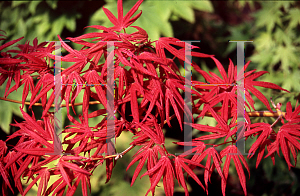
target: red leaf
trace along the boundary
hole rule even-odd
[[[7,47],[8,47],[19,41],[25,37],[20,37],[22,38],[19,38],[15,40],[10,41],[6,43],[1,46],[0,47],[0,51]]]
[[[6,185],[10,188],[12,192],[14,192],[10,184],[9,179],[9,175],[7,171],[5,170],[3,165],[1,161],[0,164],[0,173]]]
[[[171,196],[173,195],[174,187],[174,183],[173,179],[174,173],[173,167],[168,157],[164,156],[162,156],[162,157],[159,161],[153,168],[149,170],[141,176],[141,178],[146,175],[149,175],[150,179],[152,179],[151,182],[151,186],[149,190],[147,191],[146,195],[148,194],[151,189],[154,194],[154,190],[156,186],[160,180],[163,175],[163,179],[164,189],[167,196]]]
[[[240,181],[242,187],[244,191],[244,194],[247,196],[246,185],[246,181],[244,172],[241,164],[239,158],[241,159],[249,174],[249,179],[250,177],[250,171],[245,159],[235,145],[230,145],[223,149],[220,154],[222,158],[226,156],[225,165],[224,163],[223,171],[225,179],[226,180],[222,180],[222,185],[221,183],[223,195],[225,196],[225,192],[226,184],[227,179],[229,170],[230,161],[232,158],[235,164],[236,168]]]
[[[110,28],[110,29],[118,31],[120,31],[125,28],[126,28],[130,25],[141,16],[141,12],[132,18],[130,20],[130,18],[137,10],[143,1],[144,0],[139,0],[129,11],[123,18],[123,11],[122,0],[118,0],[118,19],[107,9],[103,7],[103,10],[109,19],[114,25],[115,26]]]
[[[131,93],[130,91],[131,99],[131,110],[133,117],[133,121],[137,123],[139,122],[139,108],[137,98],[136,92],[137,90],[135,85],[134,83],[131,87]]]
[[[57,165],[61,174],[63,178],[65,183],[68,183],[66,184],[70,187],[72,187],[70,182],[71,180],[70,176],[69,175],[63,167],[62,163],[61,162],[60,160]]]
[[[203,185],[195,174],[184,162],[186,162],[190,164],[191,165],[196,165],[201,167],[205,167],[204,166],[195,162],[191,161],[187,159],[181,158],[183,157],[177,156],[179,157],[175,157],[175,165],[176,177],[178,181],[179,184],[183,187],[185,191],[185,195],[187,196],[188,194],[187,186],[186,185],[183,174],[182,169],[183,168],[188,174],[189,175],[205,190],[204,186]]]

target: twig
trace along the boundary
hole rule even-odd
[[[247,112],[248,116],[251,117],[279,117],[281,115],[284,117],[286,113],[285,112],[281,112],[280,110],[280,112],[276,111],[277,112],[263,111],[255,111],[253,112]],[[193,110],[193,113],[195,114],[199,114],[203,111],[202,110],[198,110],[197,109]],[[212,117],[212,114],[210,112],[206,112],[205,115],[206,116]],[[220,114],[218,111],[217,114]]]
[[[96,158],[92,158],[92,157],[88,159],[95,160],[101,160],[111,158],[113,158],[114,156],[115,160],[116,160],[120,158],[122,158],[122,156],[123,156],[127,153],[136,146],[134,145],[132,145],[130,146],[122,152],[121,153],[117,153],[113,155],[109,155],[104,157]]]
[[[22,101],[19,101],[6,98],[0,97],[0,100],[8,101],[10,102],[22,104]],[[100,102],[98,101],[91,101],[90,100],[89,105],[93,105],[100,104]],[[33,103],[35,104],[31,104],[34,106],[42,106],[42,103]],[[74,103],[74,106],[83,105],[83,103]],[[61,104],[61,107],[66,107],[67,104]],[[30,102],[26,102],[23,104],[27,105],[30,105]],[[51,107],[55,107],[55,104],[52,104]],[[69,102],[69,107],[72,106],[71,102],[70,104]]]
[[[251,117],[278,117],[281,115],[284,117],[286,113],[284,112],[273,112],[273,113],[269,111],[256,111],[252,112],[247,112],[248,116]],[[0,100],[3,100],[11,102],[16,103],[22,104],[22,101],[19,101],[5,98],[1,97],[0,96]],[[93,105],[100,104],[100,102],[98,101],[91,101],[90,100],[89,105]],[[201,112],[201,110],[194,109],[193,112],[195,114],[200,114]],[[212,115],[210,112],[206,112],[205,115],[206,116],[212,117]],[[42,104],[40,103],[34,103],[33,106],[42,106]],[[74,106],[82,105],[84,103],[74,103]],[[25,105],[30,105],[30,102],[25,102]],[[61,107],[66,107],[66,104],[61,104]],[[53,105],[52,103],[51,107],[55,107],[54,103]],[[69,107],[73,105],[70,102]],[[171,119],[170,120],[174,118],[175,116],[174,114]],[[165,125],[167,121],[165,121],[164,123]],[[219,114],[221,113],[216,112]]]

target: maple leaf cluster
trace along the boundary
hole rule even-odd
[[[81,181],[82,195],[88,195],[91,189],[90,178],[96,167],[105,165],[107,178],[106,183],[110,180],[116,161],[126,153],[114,154],[115,145],[112,140],[120,136],[121,132],[128,131],[134,134],[129,149],[139,148],[127,169],[138,162],[131,184],[135,182],[143,167],[148,171],[140,176],[149,176],[151,186],[146,195],[151,191],[154,196],[155,188],[162,178],[166,196],[173,196],[175,180],[185,190],[185,196],[189,194],[185,178],[185,173],[196,181],[208,193],[208,182],[214,169],[220,175],[222,192],[224,196],[231,158],[234,163],[245,195],[247,195],[244,166],[250,175],[246,160],[235,144],[241,137],[236,135],[239,127],[244,127],[244,135],[247,139],[259,136],[250,149],[248,159],[258,152],[257,166],[264,156],[265,146],[268,152],[265,158],[270,156],[275,164],[275,151],[279,155],[281,150],[289,168],[296,165],[300,137],[300,105],[293,112],[291,104],[287,103],[287,110],[284,116],[278,105],[275,109],[282,114],[278,118],[283,124],[277,133],[268,123],[251,123],[249,115],[245,112],[246,123],[237,122],[238,94],[238,83],[243,81],[246,100],[244,104],[248,111],[255,109],[252,96],[256,96],[272,113],[268,100],[255,86],[287,91],[272,83],[255,80],[267,72],[253,70],[246,72],[249,62],[239,74],[230,59],[227,73],[215,56],[193,51],[191,53],[192,57],[207,58],[214,60],[222,78],[215,74],[204,72],[194,61],[188,62],[207,82],[190,81],[193,85],[192,89],[185,88],[185,78],[174,61],[178,59],[182,68],[184,64],[186,43],[176,38],[161,38],[156,41],[149,40],[146,31],[137,26],[130,26],[143,12],[133,16],[143,1],[138,1],[124,17],[122,0],[118,0],[118,19],[107,8],[102,8],[114,26],[109,28],[97,25],[89,26],[99,31],[67,39],[83,46],[80,50],[73,49],[58,36],[63,48],[70,53],[60,58],[62,62],[74,62],[73,65],[61,71],[61,83],[70,85],[61,85],[61,99],[66,102],[67,116],[72,123],[63,130],[66,135],[61,143],[67,146],[59,154],[54,153],[59,139],[54,130],[54,113],[49,111],[55,101],[54,67],[50,66],[50,60],[56,58],[52,53],[57,49],[54,42],[43,42],[39,44],[37,39],[33,39],[33,46],[28,42],[16,45],[18,49],[1,52],[0,66],[0,86],[8,79],[5,91],[5,97],[23,85],[22,105],[20,109],[24,118],[24,122],[15,122],[14,126],[20,128],[5,141],[0,141],[0,171],[2,180],[2,195],[8,195],[8,189],[13,191],[12,182],[24,196],[39,180],[38,195],[63,195],[67,186],[66,195],[73,195]],[[193,148],[179,155],[170,154],[165,146],[164,126],[171,126],[170,122],[175,116],[183,132],[183,125],[188,124],[200,132],[212,133],[194,139],[188,142],[177,142],[177,145],[192,146]],[[113,54],[107,52],[108,41],[114,41],[114,70],[115,92],[108,90],[108,57]],[[38,120],[33,116],[22,111],[30,90],[31,94],[29,109],[40,103],[43,109],[42,119]],[[216,127],[196,123],[191,112],[201,110],[197,119],[209,114],[217,121]],[[74,117],[75,101],[81,91],[83,94],[82,113],[78,115],[79,122]],[[121,116],[115,120],[114,132],[109,132],[107,110],[113,111]],[[182,93],[188,89],[192,96],[192,111],[186,108]],[[90,104],[93,99],[105,108],[89,113]],[[193,171],[197,167],[204,169],[204,185]],[[107,93],[114,94],[114,108],[108,108]],[[206,144],[204,140],[223,138],[225,143],[217,144]],[[6,142],[17,137],[19,142],[11,149],[7,148]],[[89,127],[89,119],[103,117],[95,127]],[[0,46],[0,51],[16,43],[23,38],[19,38]],[[20,178],[26,178],[31,181],[24,191]],[[125,32],[127,27],[136,28],[136,32],[129,34]],[[183,122],[183,114],[192,119],[191,123]],[[49,184],[50,176],[59,176],[53,184]],[[77,84],[104,84],[102,85],[71,85],[75,82]],[[48,164],[55,161],[58,164],[50,168]],[[224,147],[222,151],[217,150],[218,145]],[[294,164],[290,160],[290,152],[293,156]],[[191,49],[198,49],[198,47],[190,45]],[[73,108],[74,114],[70,111],[69,106]],[[174,58],[167,57],[169,52]],[[1,33],[2,41],[6,37]],[[11,87],[12,80],[16,84]],[[93,39],[87,42],[83,39]],[[128,119],[128,113],[133,119]],[[46,95],[51,91],[50,97]],[[130,105],[129,110],[125,105]]]

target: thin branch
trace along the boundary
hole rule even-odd
[[[247,112],[248,116],[251,117],[278,117],[281,115],[284,117],[286,113],[284,112],[277,111],[272,113],[273,112],[267,111],[255,111],[253,112]],[[1,97],[0,96],[0,100],[3,100],[11,102],[16,103],[22,104],[22,101],[19,101],[5,98]],[[93,105],[100,104],[100,102],[98,101],[91,101],[90,100],[89,105]],[[201,112],[201,110],[194,109],[193,112],[195,114],[200,114]],[[205,115],[206,116],[212,117],[212,115],[210,112],[206,112]],[[42,104],[40,103],[34,103],[33,106],[42,106]],[[74,106],[78,106],[84,104],[82,103],[74,103]],[[30,102],[25,102],[25,105],[30,105]],[[66,104],[61,104],[61,107],[66,107]],[[51,107],[55,107],[54,103],[53,105],[52,103]],[[172,117],[170,120],[174,118],[176,116],[170,116]],[[73,105],[70,102],[69,107]],[[219,112],[216,113],[220,114]],[[165,120],[164,125],[166,122]]]
[[[266,111],[256,111],[252,112],[247,112],[248,116],[251,117],[278,117],[282,115],[284,117],[286,113],[284,112],[279,111],[278,113],[278,111],[274,112]],[[197,109],[193,110],[193,113],[195,114],[199,114],[203,111],[202,110],[198,110]],[[212,117],[212,114],[210,112],[206,112],[205,115],[206,116]],[[217,114],[220,114],[220,112],[217,112]]]
[[[115,160],[120,159],[118,158],[122,158],[122,156],[123,156],[127,153],[136,146],[134,145],[130,145],[128,148],[123,151],[123,152],[112,155],[109,155],[104,157],[96,158],[92,158],[92,157],[88,159],[95,160],[101,160],[111,158],[115,158]]]
[[[22,104],[22,101],[13,100],[11,99],[0,97],[0,100],[9,101],[9,102],[18,103]],[[25,105],[30,105],[30,102],[25,102]]]
[[[56,67],[49,67],[50,69],[54,69]],[[65,70],[65,68],[60,68],[61,70]]]
[[[6,98],[0,97],[0,100],[8,101],[10,102],[22,104],[22,101],[19,101]],[[90,100],[89,105],[93,105],[100,104],[100,102],[98,101],[91,101]],[[42,106],[42,103],[33,103],[35,104],[31,104],[34,106]],[[74,107],[75,106],[83,105],[83,103],[74,103]],[[30,105],[30,102],[25,102],[25,105]],[[61,104],[61,107],[66,107],[66,104]],[[55,107],[54,103],[53,105],[52,103],[51,107]],[[71,102],[70,104],[69,102],[69,107],[72,106]]]

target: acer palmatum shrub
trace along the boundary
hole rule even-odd
[[[4,98],[24,84],[21,111],[25,120],[12,125],[20,128],[6,140],[0,142],[0,170],[2,181],[2,195],[8,195],[9,189],[13,192],[12,183],[24,196],[36,184],[38,188],[38,195],[73,195],[80,182],[83,195],[89,195],[91,189],[90,178],[96,167],[106,167],[106,183],[110,180],[116,161],[133,148],[139,148],[128,167],[138,163],[130,184],[134,183],[144,166],[148,171],[140,176],[148,176],[151,184],[146,195],[151,191],[153,196],[157,185],[162,178],[165,194],[169,196],[173,195],[175,181],[189,194],[185,176],[191,177],[208,193],[208,182],[215,168],[220,177],[222,193],[225,194],[230,162],[234,163],[244,194],[247,196],[245,168],[250,179],[249,167],[243,153],[236,146],[237,141],[243,139],[242,134],[247,138],[258,137],[249,150],[248,159],[257,154],[256,167],[265,158],[270,157],[275,165],[275,153],[282,154],[289,168],[296,165],[299,145],[300,127],[299,105],[294,111],[289,101],[286,106],[286,112],[281,112],[281,104],[272,104],[277,111],[273,112],[267,99],[255,86],[286,91],[275,84],[255,80],[267,72],[253,70],[237,73],[237,67],[230,61],[227,73],[215,56],[197,52],[197,46],[188,45],[192,48],[191,57],[209,58],[214,61],[222,77],[204,71],[194,62],[190,63],[185,57],[185,43],[175,38],[164,37],[152,42],[148,39],[147,32],[137,26],[130,26],[142,13],[133,16],[143,0],[139,0],[127,14],[123,16],[122,0],[118,0],[118,19],[106,8],[102,8],[114,26],[109,28],[95,25],[89,27],[99,31],[67,39],[82,46],[81,50],[74,50],[59,37],[62,47],[70,53],[60,58],[62,62],[75,62],[72,66],[61,70],[61,99],[66,102],[60,106],[67,108],[67,117],[73,123],[62,131],[67,135],[61,139],[66,148],[59,148],[60,143],[54,128],[55,113],[48,110],[55,104],[55,78],[54,68],[49,61],[57,57],[52,53],[57,49],[54,42],[44,42],[39,44],[36,38],[31,46],[29,42],[17,45],[18,49],[1,52],[0,85],[7,81]],[[189,125],[200,132],[211,133],[191,140],[177,143],[182,146],[194,146],[180,155],[170,154],[164,144],[165,139],[163,131],[163,126],[171,126],[170,121],[176,118],[182,131],[185,124]],[[192,81],[193,89],[185,88],[186,80],[175,63],[176,58],[182,67],[188,62],[207,82]],[[114,139],[119,137],[126,130],[135,135],[125,151],[119,153],[115,152]],[[238,83],[244,82],[245,106],[244,121],[238,121]],[[34,112],[30,115],[22,110],[30,90],[31,94],[29,109],[35,106],[43,108],[42,119],[35,119]],[[108,86],[108,57],[114,53],[113,58],[115,88],[114,93]],[[263,123],[251,123],[250,116],[272,116],[278,118],[273,124]],[[197,124],[195,120],[208,115],[212,116],[218,124],[214,127],[206,125]],[[267,108],[269,112],[255,111],[252,96],[256,96]],[[192,111],[187,107],[182,94],[188,90],[192,96]],[[120,116],[114,120],[114,132],[110,132],[107,123],[111,112]],[[204,170],[204,185],[193,171],[197,166]],[[105,108],[89,113],[89,106],[96,102]],[[96,126],[89,127],[89,118],[103,118]],[[16,43],[22,38],[0,45],[0,51]],[[114,41],[114,52],[109,54],[107,49],[108,41]],[[9,149],[6,142],[17,137],[18,143]],[[205,140],[222,138],[223,143],[209,144]],[[83,102],[74,104],[79,92],[83,92]],[[28,179],[28,187],[23,191],[21,178]],[[113,108],[111,108],[107,99],[109,92],[113,97]],[[77,115],[74,109],[78,105],[82,105],[82,113]],[[128,27],[138,30],[131,34],[125,33]],[[50,185],[49,181],[52,176],[58,176],[57,180]],[[282,123],[280,129],[272,129],[276,123]],[[244,126],[244,131],[237,135],[237,129]],[[57,165],[49,167],[49,163],[57,160]],[[168,58],[166,52],[172,54],[174,58]],[[198,113],[197,118],[193,118],[193,113]],[[244,66],[244,70],[248,68],[249,62]],[[79,121],[75,120],[75,115],[79,116]],[[186,117],[191,122],[183,122]],[[16,85],[11,86],[12,79]],[[88,42],[83,39],[94,39]],[[69,111],[70,105],[74,113]],[[126,109],[128,102],[131,107]],[[219,151],[216,147],[224,149]],[[127,118],[128,113],[132,118]],[[5,36],[1,34],[3,41]]]

